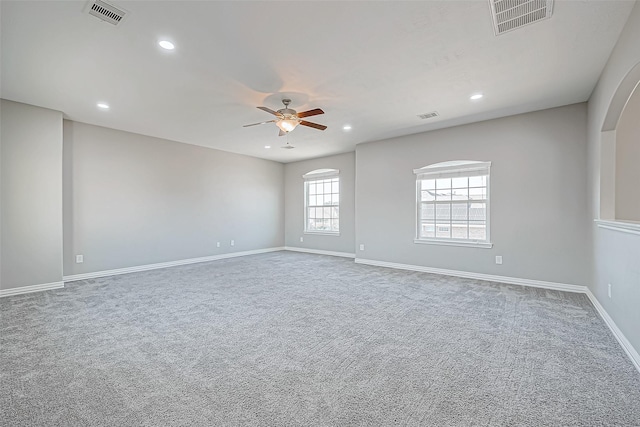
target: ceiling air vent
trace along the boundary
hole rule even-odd
[[[434,111],[432,112],[418,115],[417,117],[421,119],[428,119],[433,118],[439,116],[438,112]]]
[[[124,9],[120,8],[101,0],[93,0],[88,3],[86,9],[87,13],[113,25],[117,25],[121,23],[125,17],[127,13]]]
[[[554,0],[489,0],[491,8],[494,31],[496,36],[522,27],[551,17],[553,10],[553,4]]]

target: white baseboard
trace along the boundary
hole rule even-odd
[[[59,282],[54,282],[43,284],[25,286],[7,289],[0,289],[0,297],[4,297],[23,294],[55,289],[63,288],[65,283],[61,281]]]
[[[590,290],[587,290],[586,294],[617,340],[620,344],[639,372],[640,372],[640,355],[618,327]]]
[[[380,261],[356,258],[356,263],[397,269],[415,271],[482,280],[548,289],[586,294],[589,299],[613,334],[625,352],[631,360],[636,369],[640,372],[640,356],[634,347],[628,340],[590,290],[585,286],[558,283],[510,277],[468,272],[402,264]]]
[[[291,251],[299,252],[316,254],[350,258],[355,258],[355,253],[350,253],[330,251],[310,249],[304,248],[284,246],[284,250]]]
[[[88,279],[139,272],[165,268],[183,265],[213,261],[224,259],[284,250],[284,247],[274,247],[270,248],[229,253],[204,257],[194,258],[168,262],[144,265],[117,269],[72,275],[62,277],[65,282],[69,282]]]
[[[482,280],[503,283],[542,288],[569,292],[586,293],[588,288],[585,286],[559,283],[511,277],[461,271],[411,265],[356,258],[356,263],[383,267],[406,270],[424,272],[443,275]]]

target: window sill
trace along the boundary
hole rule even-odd
[[[419,244],[437,245],[448,246],[468,247],[481,248],[492,248],[493,244],[490,242],[469,242],[455,241],[451,241],[424,239],[414,239],[414,243]]]
[[[640,222],[631,222],[615,220],[604,220],[596,219],[594,221],[598,227],[611,230],[632,234],[640,235]]]
[[[304,234],[309,235],[320,235],[335,236],[339,236],[340,234],[340,232],[335,232],[317,231],[304,231],[303,235]]]

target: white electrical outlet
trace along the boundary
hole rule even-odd
[[[77,264],[82,263],[83,263],[83,255],[76,255],[75,259]]]
[[[360,251],[364,251],[365,249],[365,245],[363,244],[361,244],[359,245]]]
[[[300,237],[300,242],[303,242],[304,241],[303,237]]]
[[[216,246],[217,246],[219,249],[221,245],[220,242],[217,242]]]
[[[495,259],[495,263],[499,265],[503,264],[503,261],[502,256],[496,256]]]
[[[612,292],[612,286],[609,282],[608,287],[608,297],[611,298]]]
[[[233,240],[230,241],[230,246],[234,246],[235,245],[235,241]]]

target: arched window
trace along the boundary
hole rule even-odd
[[[416,238],[414,243],[443,244],[480,247],[491,247],[489,220],[489,188],[490,162],[468,161],[450,161],[430,165],[419,169],[415,169],[417,194]]]
[[[303,175],[304,182],[305,218],[304,233],[339,235],[339,215],[340,193],[339,170],[333,169],[318,169]]]

